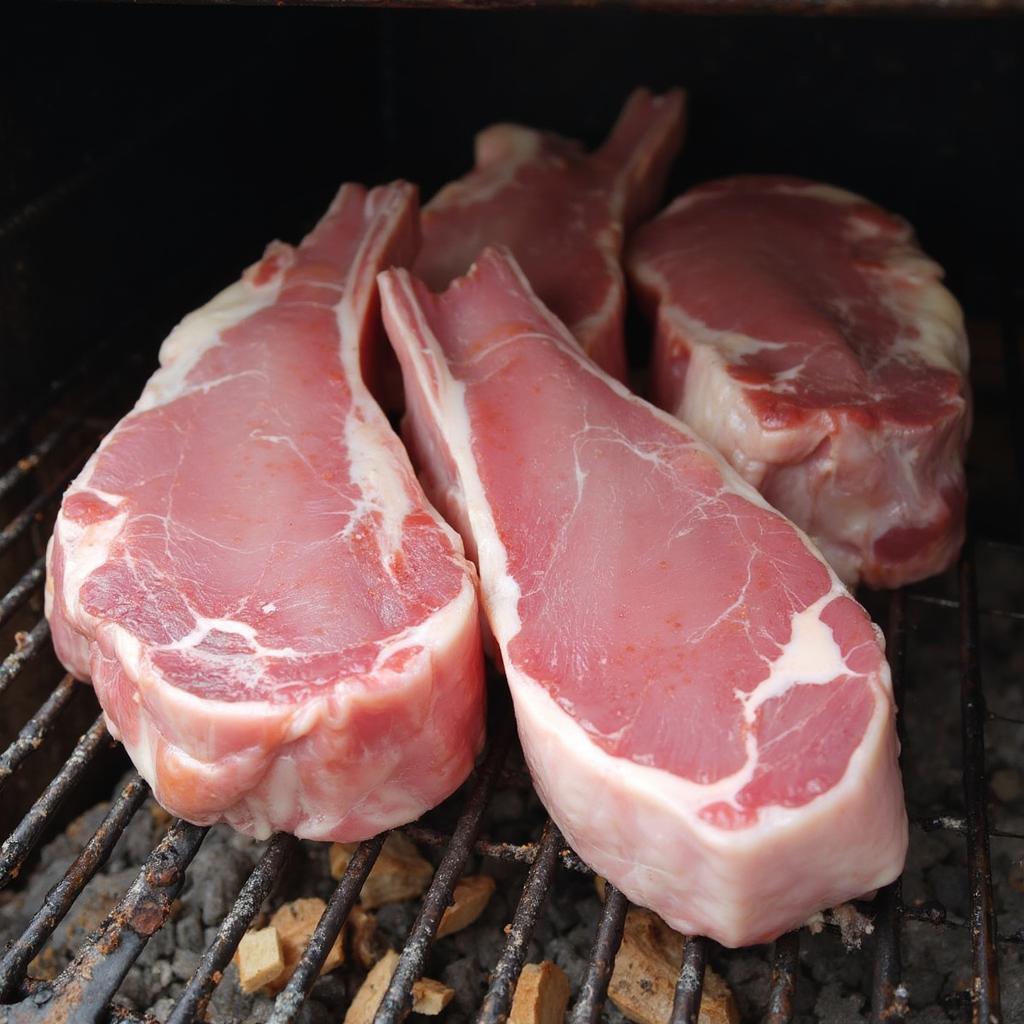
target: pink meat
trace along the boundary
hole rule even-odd
[[[135,409],[116,426],[66,493],[48,553],[47,609],[59,658],[79,678],[92,680],[110,727],[167,809],[196,823],[226,822],[257,838],[279,829],[315,839],[355,841],[415,818],[453,791],[469,773],[482,742],[484,693],[474,574],[458,538],[426,501],[400,443],[364,386],[359,365],[379,336],[378,270],[411,259],[417,242],[415,189],[398,183],[370,191],[344,185],[324,219],[297,249],[275,242],[242,279],[179,324],[160,349],[161,367],[149,381]]]
[[[769,501],[810,534],[837,571],[851,585],[860,579],[875,587],[896,587],[944,570],[956,558],[964,532],[964,453],[969,430],[968,351],[961,310],[940,281],[941,269],[920,252],[906,223],[849,192],[796,179],[742,176],[692,189],[636,234],[628,255],[629,274],[656,323],[654,382],[656,400],[714,445]]]
[[[626,292],[621,263],[624,232],[653,214],[660,201],[668,171],[683,141],[684,95],[677,90],[657,98],[641,88],[631,95],[606,143],[591,155],[577,142],[517,125],[497,124],[477,135],[475,169],[462,179],[443,188],[422,211],[423,244],[414,271],[437,291],[465,272],[486,245],[501,244],[510,247],[543,301],[567,324],[583,348],[602,368],[620,379],[625,376],[624,323]]]
[[[408,435],[433,493],[477,554],[485,610],[507,673],[526,756],[544,803],[575,849],[601,874],[681,931],[705,933],[730,946],[764,941],[802,923],[812,912],[870,891],[898,876],[907,842],[890,682],[879,633],[807,540],[680,422],[634,396],[582,355],[564,326],[540,303],[508,252],[487,250],[470,273],[438,297],[404,270],[380,277],[385,324],[401,363],[409,399]]]

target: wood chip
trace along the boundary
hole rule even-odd
[[[371,909],[387,904],[418,897],[425,891],[433,875],[433,866],[420,855],[415,845],[401,833],[395,831],[387,839],[362,889],[360,901],[364,908]],[[340,879],[359,844],[335,844],[329,850],[330,871],[333,878]]]
[[[433,979],[421,978],[413,986],[413,1012],[430,1016],[439,1014],[451,1001],[455,994],[453,989]]]
[[[509,1024],[562,1024],[570,995],[570,988],[567,976],[553,961],[545,961],[539,964],[528,964],[524,967],[517,984],[509,1018]]]
[[[344,1019],[344,1024],[371,1024],[399,961],[399,953],[389,949],[369,972],[349,1007]],[[454,990],[436,981],[429,979],[420,979],[413,986],[413,1001],[412,1012],[428,1015],[437,1015],[454,997]]]
[[[239,975],[239,986],[244,993],[251,993],[274,981],[284,970],[285,964],[280,936],[273,926],[249,931],[243,935],[235,955],[235,960]]]
[[[650,911],[633,908],[628,911],[621,946],[616,958],[608,992],[610,1000],[633,1024],[667,1024],[671,1014],[676,983],[681,966],[685,939]],[[699,1024],[739,1024],[739,1014],[734,997],[724,981],[708,966],[705,975]]]
[[[296,900],[282,905],[271,918],[270,925],[275,928],[280,938],[284,964],[283,970],[267,987],[274,993],[284,987],[294,971],[326,906],[323,900],[315,897]],[[329,951],[319,974],[328,973],[344,962],[343,940],[340,934]]]
[[[453,893],[453,903],[446,908],[438,927],[437,939],[458,931],[468,926],[480,916],[487,905],[496,887],[495,879],[489,875],[464,876],[458,882]]]
[[[369,970],[381,957],[385,951],[385,946],[377,931],[375,916],[357,904],[352,910],[346,922],[345,931],[347,950],[351,958],[365,970]]]

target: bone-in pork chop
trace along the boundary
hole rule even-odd
[[[601,874],[684,933],[703,933],[732,946],[764,941],[803,923],[812,912],[860,895],[894,879],[902,868],[907,838],[889,674],[878,631],[806,538],[679,421],[631,394],[583,355],[564,326],[541,304],[508,252],[487,250],[470,273],[438,297],[404,270],[380,277],[385,324],[402,366],[408,397],[408,438],[430,492],[459,527],[478,562],[484,607],[507,673],[526,756],[543,801],[576,850]]]
[[[621,380],[626,370],[623,328],[626,296],[621,260],[624,234],[638,222],[652,215],[660,202],[668,171],[683,141],[684,96],[677,90],[656,98],[642,88],[632,94],[605,144],[588,155],[577,142],[517,125],[495,124],[477,135],[475,170],[444,188],[425,206],[422,217],[423,247],[414,266],[417,274],[437,291],[466,271],[486,245],[502,244],[511,248],[539,296],[569,327],[585,351],[606,370]]]
[[[65,495],[48,554],[47,608],[59,657],[78,678],[92,680],[109,725],[169,811],[201,824],[224,820],[257,838],[279,829],[315,839],[358,840],[414,818],[452,792],[469,773],[483,738],[482,660],[473,572],[457,536],[426,501],[400,442],[363,384],[359,363],[379,337],[378,270],[411,259],[417,242],[415,189],[400,183],[369,191],[346,184],[321,222],[297,249],[275,242],[242,279],[183,321],[162,345],[160,365],[134,409],[111,432]]]
[[[851,193],[803,180],[754,176],[731,179],[694,188],[634,236],[628,259],[631,278],[657,325],[653,377],[656,400],[714,445],[752,485],[811,536],[844,580],[891,588],[942,571],[955,559],[964,535],[964,452],[969,429],[968,348],[960,307],[940,282],[941,269],[921,253],[906,223]]]

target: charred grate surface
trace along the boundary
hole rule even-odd
[[[909,1018],[913,993],[904,982],[925,937],[938,935],[945,948],[964,949],[957,990],[935,992],[928,1020],[969,1019],[977,1024],[1000,1024],[1000,954],[1024,946],[1024,929],[1005,935],[998,932],[990,840],[1021,843],[1024,822],[1005,828],[989,824],[985,725],[1024,725],[1024,720],[987,711],[983,683],[984,632],[990,622],[1012,627],[1024,620],[1024,609],[988,595],[979,566],[979,549],[996,549],[1008,559],[1024,560],[1024,546],[969,538],[953,582],[901,591],[873,601],[876,618],[884,618],[897,702],[914,719],[915,702],[928,697],[921,680],[907,688],[915,670],[915,628],[937,623],[959,680],[962,806],[929,807],[912,821],[916,835],[949,837],[963,844],[965,913],[958,913],[936,898],[910,897],[899,880],[861,908],[871,919],[873,934],[861,951],[844,954],[863,962],[865,1006],[847,1019],[892,1022]],[[69,866],[0,957],[0,1022],[142,1020],[111,1001],[146,944],[165,925],[208,830],[182,822],[170,822],[122,897],[66,968],[50,980],[34,980],[31,965],[147,801],[148,789],[136,775],[125,784]],[[482,1024],[506,1021],[531,941],[553,892],[591,873],[549,820],[535,819],[534,840],[510,841],[483,833],[491,798],[503,791],[531,792],[528,776],[508,761],[513,735],[510,709],[505,706],[492,733],[488,752],[447,827],[437,827],[434,817],[405,827],[405,834],[438,857],[437,869],[404,940],[397,967],[375,1017],[375,1024],[397,1024],[408,1014],[413,983],[425,972],[442,916],[469,858],[477,857],[525,875],[509,911],[505,938],[484,976],[473,1016]],[[111,419],[90,420],[93,410],[108,411],[115,388],[108,382],[69,411],[60,407],[74,384],[91,377],[87,362],[50,386],[41,402],[0,430],[0,449],[10,457],[10,468],[0,474],[0,497],[20,496],[22,503],[0,532],[5,579],[15,581],[0,600],[0,700],[32,671],[50,671],[49,630],[38,612],[44,576],[42,550],[61,494]],[[243,935],[259,915],[304,843],[277,834],[253,858],[251,872],[197,956],[195,967],[166,1019],[176,1024],[203,1019]],[[278,1024],[301,1019],[307,998],[385,840],[382,835],[361,844],[331,893],[311,941],[267,1018]],[[101,716],[0,847],[0,887],[18,888],[22,866],[98,755],[112,743]],[[744,1011],[772,1024],[808,1019],[801,998],[818,945],[836,938],[830,926],[825,936],[791,932],[758,954],[765,969],[756,994],[743,997]],[[608,989],[628,910],[626,898],[609,884],[593,927],[585,970],[574,981],[573,1024],[593,1024],[609,1014]],[[55,682],[6,751],[0,752],[0,789],[31,762],[32,754],[59,733],[62,715],[80,684],[53,668]],[[726,971],[749,951],[725,952],[699,936],[687,940],[670,1020],[697,1022],[708,963]],[[1017,342],[1008,329],[1001,340],[1008,381],[1019,379]],[[1019,466],[1024,467],[1019,415],[1004,423]],[[906,772],[916,737],[905,714],[900,721]],[[734,972],[729,983],[740,996],[744,979]]]

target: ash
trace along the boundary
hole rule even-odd
[[[908,804],[912,820],[963,815],[960,767],[959,667],[956,610],[926,604],[909,599],[903,761]],[[914,824],[902,895],[907,908],[945,913],[945,924],[906,920],[903,933],[904,982],[913,1020],[925,1024],[963,1021],[971,975],[965,840],[956,830],[927,831]],[[153,936],[116,997],[121,1005],[164,1022],[264,847],[221,827],[212,828],[188,871],[188,880],[172,920]],[[874,943],[870,902],[825,915],[803,931],[794,1017],[798,1023],[860,1024],[869,1020]],[[430,953],[425,974],[451,985],[456,995],[443,1016],[451,1024],[472,1020],[505,942],[504,927],[512,917],[526,866],[472,857],[466,871],[492,873],[499,884],[483,916],[471,927],[436,942]],[[31,968],[35,976],[52,976],[66,965],[132,880],[167,826],[167,816],[151,800],[138,812],[104,868],[89,885]],[[553,960],[567,973],[575,997],[585,974],[601,908],[591,879],[560,867],[529,947],[527,961]],[[1005,1020],[1024,1020],[1024,945],[1012,939],[1024,926],[1024,841],[992,838],[993,877],[1001,941],[999,946]],[[982,614],[985,685],[992,713],[1024,721],[1024,621]],[[1024,725],[996,718],[988,725],[991,826],[1011,832],[1024,832]],[[104,816],[106,804],[87,812],[45,849],[41,864],[24,889],[0,904],[0,942],[18,934]],[[767,1004],[771,946],[732,951],[714,948],[711,963],[732,989],[744,1021],[759,1021]],[[534,794],[513,772],[491,801],[483,831],[491,839],[520,842],[538,837],[544,814]],[[255,926],[284,901],[308,895],[330,896],[326,844],[302,843]],[[303,1024],[336,1024],[363,978],[358,968],[347,964],[317,982],[298,1019]],[[982,608],[1009,608],[1023,566],[1001,549],[981,547],[978,552]],[[233,965],[213,995],[207,1015],[211,1022],[265,1021],[273,1005],[268,997],[242,995]],[[417,911],[417,900],[383,907],[376,912],[379,930],[389,945],[401,949]],[[426,818],[429,825],[450,829],[466,795],[462,792]],[[953,575],[918,588],[918,594],[955,598]],[[885,622],[885,597],[870,601],[877,621]],[[625,1020],[609,1003],[604,1018],[612,1024]],[[437,863],[438,851],[421,850]]]

